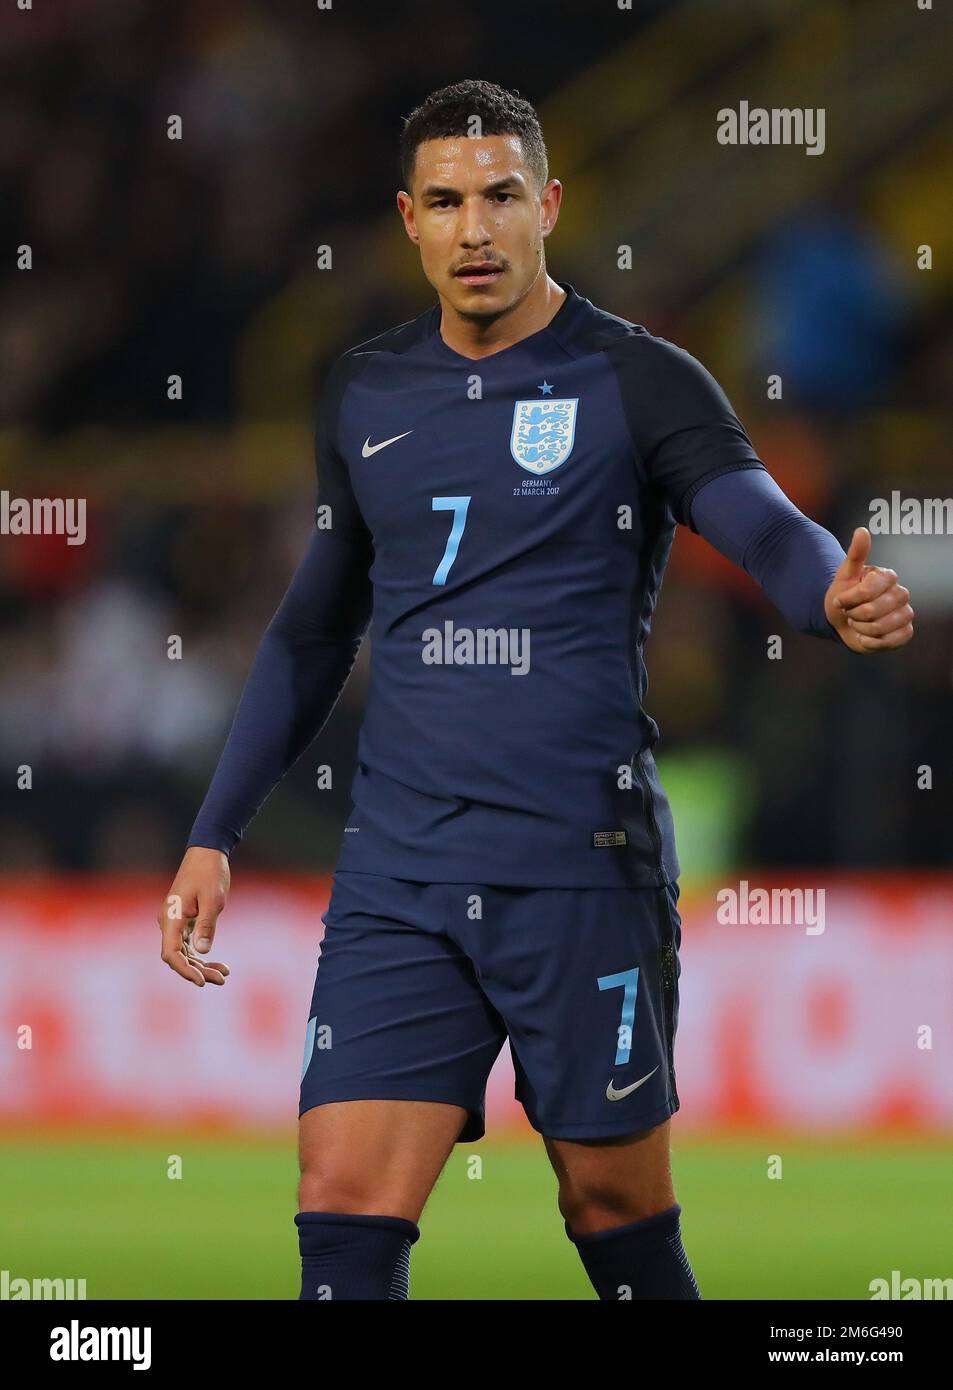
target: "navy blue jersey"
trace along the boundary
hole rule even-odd
[[[671,817],[652,756],[658,728],[646,711],[645,643],[677,521],[689,522],[691,498],[704,483],[724,471],[763,468],[725,395],[707,371],[682,349],[600,309],[565,286],[567,297],[548,326],[507,349],[474,361],[449,348],[439,332],[439,307],[345,354],[334,367],[326,389],[318,437],[319,523],[351,538],[356,554],[373,552],[370,687],[341,868],[428,880],[576,886],[659,886],[678,875]]]
[[[372,678],[340,868],[426,882],[478,882],[517,887],[660,887],[678,876],[671,818],[652,755],[659,729],[646,711],[645,645],[676,523],[690,525],[754,577],[797,629],[836,638],[825,614],[824,593],[845,554],[832,535],[799,512],[768,475],[718,384],[688,352],[594,306],[565,285],[567,297],[548,327],[502,351],[474,361],[452,350],[441,337],[439,307],[341,356],[324,383],[317,431],[318,503],[312,540],[257,651],[225,748],[187,844],[231,851],[261,804],[329,717],[370,623]]]

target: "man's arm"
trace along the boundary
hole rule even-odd
[[[188,839],[188,847],[204,846],[228,855],[263,802],[320,730],[331,712],[352,667],[370,617],[373,542],[352,489],[347,465],[338,448],[338,416],[351,365],[346,354],[327,374],[319,397],[315,436],[315,459],[318,487],[315,530],[307,550],[258,648],[229,736],[205,800]]]
[[[751,469],[721,474],[697,490],[690,505],[692,526],[720,552],[750,573],[789,622],[803,632],[841,640],[856,652],[883,651],[907,644],[913,634],[913,614],[907,590],[898,583],[896,572],[865,564],[872,538],[865,528],[856,529],[847,556],[832,534],[799,511],[766,471]]]
[[[195,986],[224,985],[229,967],[207,958],[219,915],[226,903],[230,885],[229,854],[266,798],[311,742],[331,713],[356,658],[371,613],[372,589],[368,573],[373,551],[368,536],[351,529],[343,534],[317,529],[258,648],[232,725],[207,794],[190,833],[185,855],[157,918],[162,934],[162,960]]]
[[[914,635],[908,591],[898,584],[895,572],[866,564],[872,538],[865,528],[856,529],[847,556],[831,534],[802,514],[769,476],[723,390],[698,360],[668,341],[635,332],[606,349],[618,377],[623,407],[636,452],[636,465],[646,481],[665,498],[675,519],[703,534],[717,549],[751,573],[795,628],[821,636],[837,636],[854,652],[881,651],[904,645]]]
[[[365,538],[349,534],[339,537],[333,529],[315,532],[284,597],[260,642],[213,780],[187,840],[188,847],[202,846],[229,854],[268,795],[314,739],[330,715],[354,663],[371,613],[370,548]]]
[[[837,634],[826,618],[824,602],[825,594],[846,555],[833,535],[800,512],[765,470],[746,470],[723,474],[702,486],[691,501],[691,525],[717,550],[746,571],[757,582],[790,624],[803,632],[833,639]]]
[[[203,958],[211,946],[219,913],[225,906],[230,885],[229,854],[268,795],[313,740],[331,713],[355,660],[371,615],[373,543],[351,488],[347,466],[337,447],[337,414],[350,367],[343,357],[327,376],[319,404],[315,446],[319,499],[314,534],[285,594],[260,643],[208,793],[191,830],[185,855],[157,919],[162,933],[162,960],[194,985],[224,984],[228,966]]]

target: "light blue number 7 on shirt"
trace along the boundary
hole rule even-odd
[[[453,510],[454,517],[444,554],[434,574],[433,585],[444,585],[456,557],[466,523],[468,506],[471,496],[462,497],[432,497],[432,511]]]

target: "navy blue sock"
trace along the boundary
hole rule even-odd
[[[356,1215],[326,1212],[302,1212],[295,1215],[302,1263],[302,1288],[298,1301],[345,1300],[407,1300],[409,1296],[409,1266],[410,1246],[420,1237],[416,1223],[401,1218],[381,1215]]]
[[[673,1207],[634,1223],[589,1234],[574,1235],[566,1223],[566,1233],[576,1246],[588,1276],[601,1300],[698,1300],[701,1296],[682,1243],[679,1219],[682,1208],[676,1203]]]

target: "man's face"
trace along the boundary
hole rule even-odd
[[[534,284],[544,264],[543,241],[555,224],[561,196],[561,184],[551,179],[540,191],[524,158],[521,139],[513,134],[480,138],[448,137],[424,142],[417,148],[412,191],[398,193],[398,204],[409,236],[420,248],[423,271],[440,296],[464,318],[495,318],[517,304]]]

